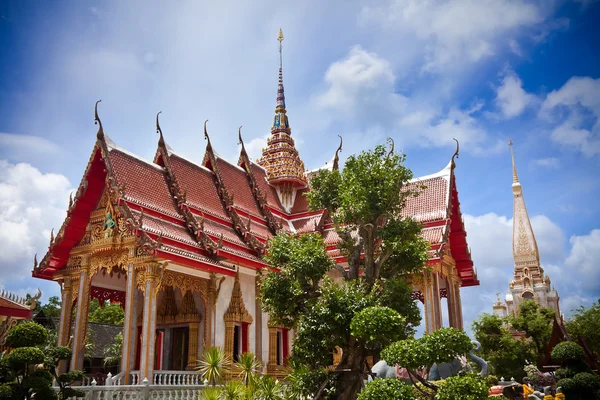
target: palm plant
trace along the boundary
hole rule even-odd
[[[247,393],[247,388],[240,382],[235,380],[231,380],[226,382],[221,391],[221,400],[241,400],[245,398]]]
[[[204,351],[201,361],[199,359],[199,365],[197,368],[201,375],[203,380],[208,381],[213,386],[220,382],[228,371],[231,364],[231,360],[224,352],[222,348],[216,347],[212,347]]]
[[[219,387],[205,387],[199,394],[199,400],[222,400],[222,389]]]
[[[104,353],[104,362],[103,362],[105,366],[117,365],[120,363],[122,354],[122,345],[123,339],[122,332],[119,332],[115,337],[113,342],[105,348]]]
[[[277,380],[269,376],[265,375],[256,380],[254,384],[255,389],[254,398],[258,400],[283,400],[285,392],[283,385]]]
[[[260,370],[261,364],[257,359],[255,355],[249,352],[239,355],[237,360],[234,365],[236,371],[238,371],[238,376],[247,388],[252,382],[255,378],[255,374]]]

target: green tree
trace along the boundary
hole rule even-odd
[[[343,350],[342,360],[338,366],[337,399],[354,399],[361,388],[366,357],[371,354],[377,356],[376,351],[368,346],[368,338],[353,336],[350,325],[355,315],[368,307],[385,306],[399,313],[404,321],[403,334],[411,334],[420,321],[419,309],[410,298],[411,289],[404,279],[410,274],[421,270],[427,258],[428,243],[421,238],[421,226],[411,219],[400,216],[407,198],[418,194],[406,186],[413,174],[403,164],[405,157],[378,146],[372,151],[366,151],[357,156],[349,156],[342,172],[322,170],[311,179],[311,187],[307,196],[312,210],[327,209],[340,240],[338,246],[347,259],[348,268],[335,264],[329,259],[322,237],[314,234],[296,235],[279,234],[270,241],[266,261],[280,272],[271,271],[264,277],[261,288],[264,308],[275,323],[295,328],[297,333],[293,349],[293,358],[312,369],[323,368],[331,363],[331,355],[337,345]],[[333,268],[343,279],[335,283],[325,276]]]
[[[566,326],[568,333],[573,337],[582,337],[584,340],[588,348],[598,357],[600,357],[600,298],[598,301],[588,308],[583,307],[583,306],[576,310],[572,317],[567,321]]]
[[[89,304],[88,321],[91,322],[106,324],[117,325],[122,326],[124,323],[124,312],[119,304],[112,304],[106,301],[101,308],[98,300],[92,299]]]
[[[105,366],[116,365],[120,363],[122,355],[122,348],[123,336],[121,331],[115,337],[112,343],[107,346],[104,350],[104,360],[103,362]]]
[[[473,324],[472,327],[475,338],[481,345],[481,357],[488,362],[491,373],[497,376],[509,378],[513,377],[519,381],[526,375],[522,367],[529,362],[535,361],[536,355],[531,350],[531,346],[521,340],[513,338],[507,326],[507,321],[495,315],[483,313]]]
[[[442,328],[430,334],[418,339],[407,339],[398,341],[393,343],[384,349],[381,353],[381,357],[390,365],[398,364],[406,368],[412,381],[418,381],[427,388],[431,389],[435,392],[439,391],[439,386],[422,378],[416,371],[422,368],[427,368],[434,364],[451,362],[459,356],[466,354],[474,348],[469,338],[463,331],[452,328]],[[470,387],[470,384],[465,383],[465,387]]]
[[[64,399],[72,397],[83,397],[83,392],[71,388],[72,382],[82,378],[82,371],[74,371],[64,374],[57,374],[58,361],[71,359],[71,349],[64,347],[57,347],[53,345],[48,345],[48,334],[42,325],[32,322],[25,322],[12,328],[7,337],[6,342],[8,346],[15,349],[6,356],[2,357],[0,364],[0,399]],[[59,388],[58,394],[52,387],[53,378],[57,381]]]
[[[557,344],[553,349],[551,355],[552,359],[560,361],[563,366],[555,372],[558,379],[557,386],[561,388],[567,399],[574,400],[594,399],[600,387],[600,378],[592,372],[583,360],[585,355],[583,348],[576,343],[568,341]]]
[[[555,311],[541,306],[536,302],[532,300],[524,300],[519,306],[517,316],[509,317],[510,325],[516,330],[524,332],[526,337],[534,344],[536,352],[535,355],[537,362],[541,361],[550,338],[552,330],[552,322],[555,317]]]
[[[367,383],[364,389],[359,393],[357,400],[415,400],[414,392],[412,387],[396,379],[376,379],[368,383]]]

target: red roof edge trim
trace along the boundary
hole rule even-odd
[[[5,316],[28,319],[31,318],[32,312],[31,310],[19,309],[0,306],[0,315]]]
[[[287,220],[292,221],[298,219],[302,219],[308,217],[315,216],[323,213],[327,210],[323,209],[321,210],[320,210],[305,212],[294,214],[287,216]],[[333,224],[327,224],[328,227],[330,225],[333,226]]]
[[[158,212],[155,210],[144,207],[136,203],[132,202],[129,199],[126,203],[130,209],[140,212],[143,210],[144,214],[155,217],[159,218],[159,219],[173,223],[179,226],[185,226],[185,222],[183,220],[172,217],[163,213]]]
[[[212,272],[234,277],[236,272],[225,267],[190,259],[183,256],[178,255],[158,249],[157,252],[157,256],[158,256],[178,264],[198,270]]]

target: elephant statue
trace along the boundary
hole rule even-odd
[[[395,367],[393,366],[388,365],[386,361],[384,360],[380,360],[371,368],[371,372],[375,374],[376,374],[375,378],[396,378]]]
[[[470,367],[465,357],[455,359],[449,363],[443,363],[439,365],[434,363],[429,372],[428,380],[438,380],[445,379],[451,376],[456,375],[460,372],[470,370]],[[481,347],[480,343],[476,341],[472,341],[475,347],[475,348],[468,353],[468,356],[476,363],[480,366],[481,370],[479,374],[484,377],[488,375],[488,365],[484,360],[474,354],[474,352],[480,351]]]

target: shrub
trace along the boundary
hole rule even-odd
[[[573,379],[578,387],[583,391],[590,393],[595,393],[600,387],[600,377],[592,373],[586,372],[582,372],[575,375]]]
[[[584,351],[582,347],[576,343],[568,341],[566,341],[558,344],[554,347],[551,353],[551,357],[556,360],[566,362],[575,360],[579,360],[583,359],[585,355]]]
[[[490,387],[495,386],[497,385],[499,380],[497,376],[493,375],[488,375],[486,378],[486,382],[489,388]]]
[[[48,334],[45,328],[34,322],[26,322],[17,325],[10,330],[7,336],[6,341],[6,346],[15,348],[33,346],[42,346],[46,344],[48,339]]]
[[[396,379],[375,379],[374,381],[367,383],[364,389],[359,394],[357,400],[415,400],[415,398],[412,387]]]
[[[355,314],[350,325],[352,335],[358,338],[365,340],[368,344],[372,345],[376,344],[380,346],[384,346],[392,342],[406,338],[406,319],[396,311],[388,307],[380,306],[368,307]]]
[[[39,349],[35,347],[21,347],[13,350],[6,358],[8,367],[12,370],[16,371],[20,371],[24,369],[29,365],[39,364],[44,362],[44,353]]]
[[[488,400],[488,388],[484,378],[476,374],[471,373],[463,376],[455,376],[447,378],[441,386],[437,393],[436,400]]]

